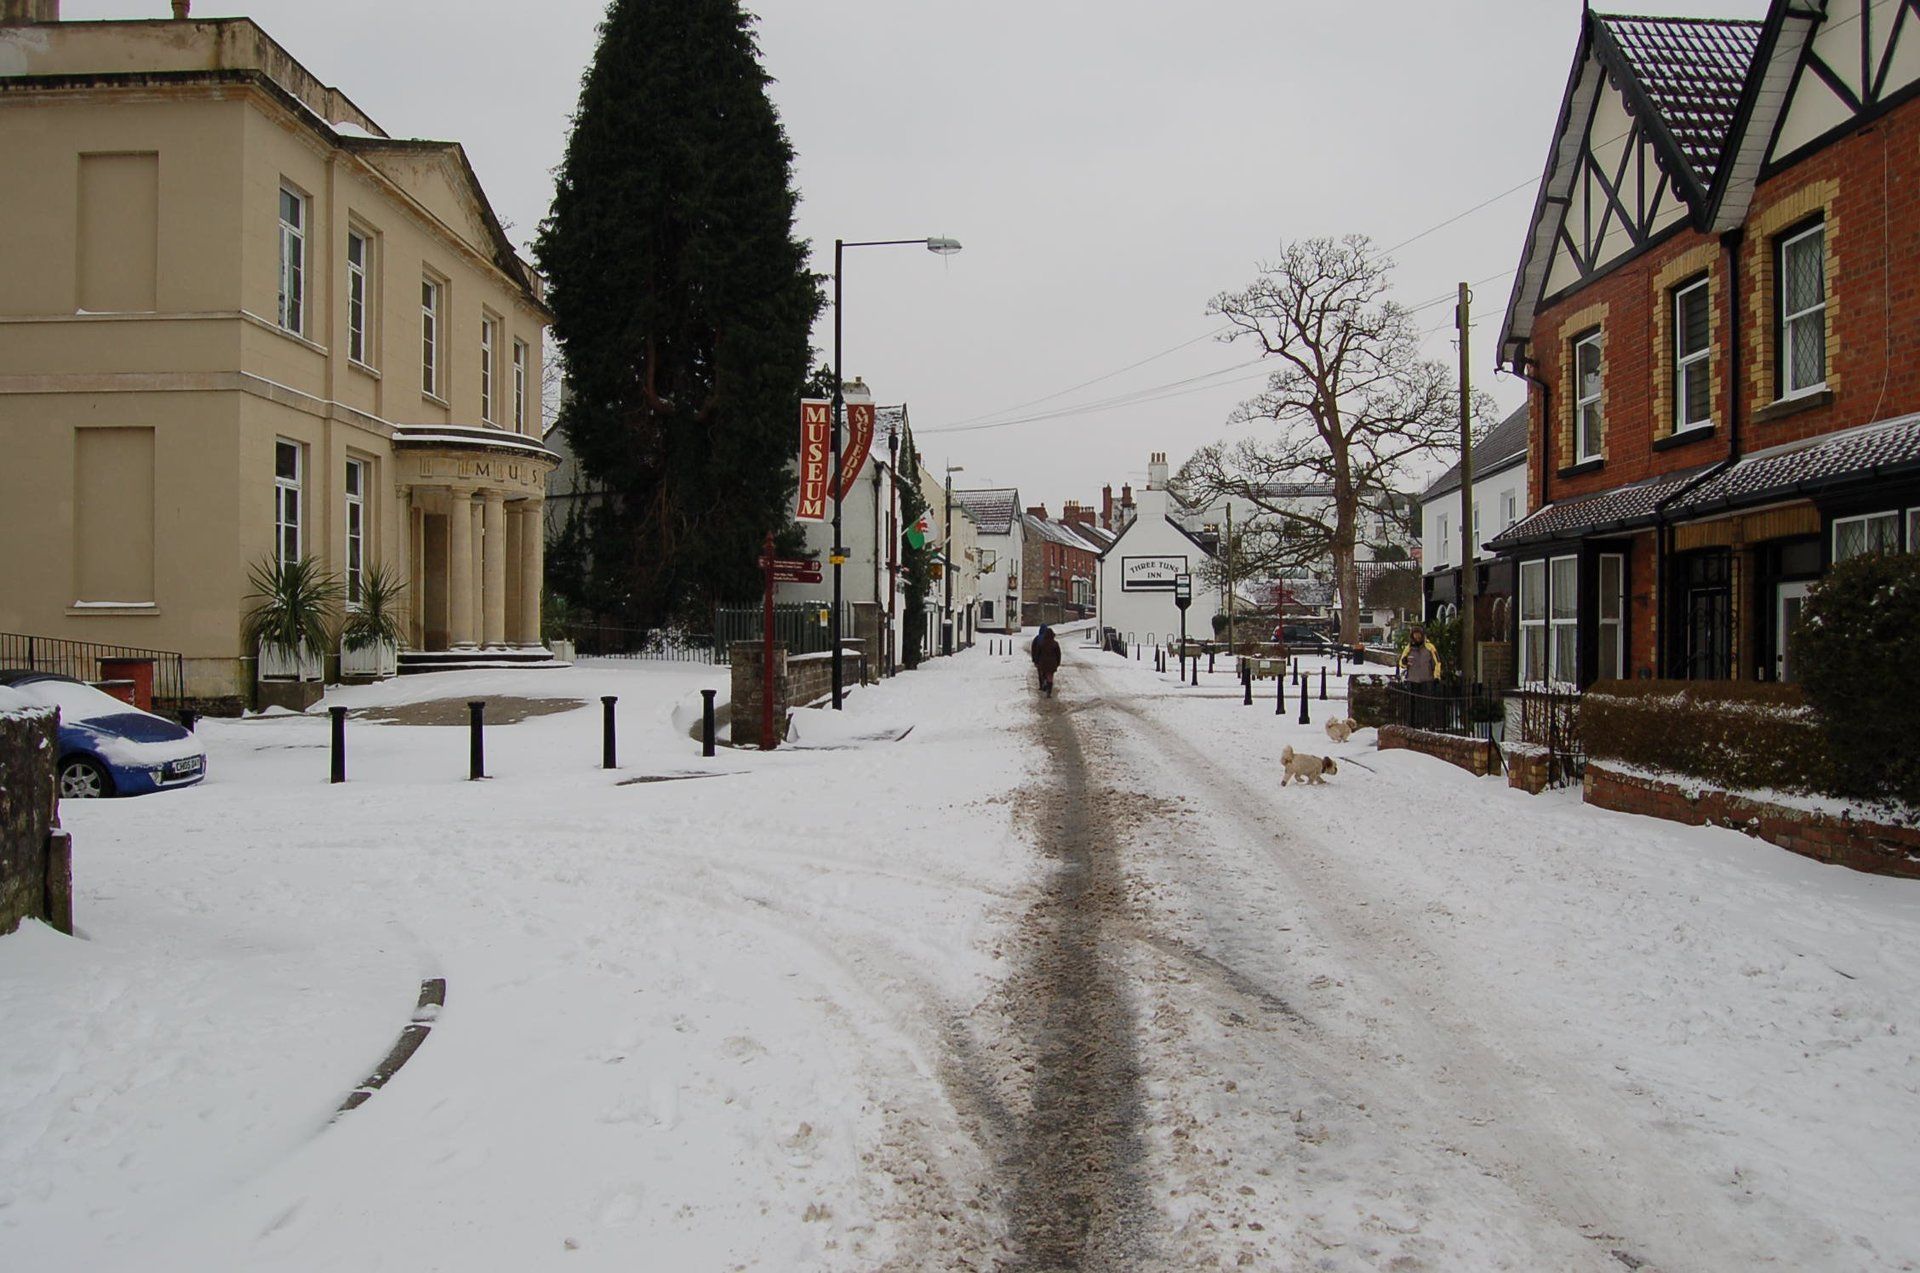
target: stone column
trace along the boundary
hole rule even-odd
[[[462,507],[469,521],[472,550],[465,564],[470,580],[468,623],[473,645],[483,645],[484,623],[483,523],[483,507],[478,500],[467,498],[462,501]]]
[[[425,513],[415,500],[414,491],[406,492],[408,535],[407,601],[408,613],[408,645],[415,649],[423,650],[426,644],[425,577],[426,571],[424,521]]]
[[[475,642],[473,622],[474,610],[474,544],[472,504],[464,495],[456,492],[448,505],[448,558],[447,562],[448,628],[449,646],[456,648],[472,648]]]
[[[482,542],[483,565],[484,639],[488,648],[503,647],[506,643],[506,537],[504,492],[487,490],[483,495],[484,520]]]
[[[541,627],[544,557],[544,502],[536,499],[523,501],[520,506],[522,519],[520,544],[521,550],[520,633],[523,646],[538,648],[544,645]]]

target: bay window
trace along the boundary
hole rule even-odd
[[[1900,521],[1898,512],[1889,511],[1845,518],[1836,518],[1833,523],[1833,562],[1837,564],[1850,558],[1870,553],[1895,553],[1900,551]]]
[[[1546,563],[1543,559],[1522,562],[1519,573],[1520,593],[1520,661],[1521,679],[1524,684],[1544,682],[1548,678],[1547,638]]]
[[[1576,683],[1578,672],[1578,557],[1570,555],[1552,558],[1549,563],[1548,600],[1550,634],[1549,679],[1557,682]]]

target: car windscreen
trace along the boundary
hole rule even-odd
[[[58,708],[64,721],[75,722],[134,712],[138,710],[127,703],[91,686],[64,680],[39,680],[13,686],[13,691],[34,704]]]

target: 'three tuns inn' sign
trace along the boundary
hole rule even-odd
[[[1188,572],[1187,556],[1149,556],[1121,557],[1121,591],[1173,591],[1177,577]]]

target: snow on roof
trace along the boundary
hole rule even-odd
[[[1523,405],[1491,429],[1473,445],[1473,460],[1476,479],[1500,470],[1524,459],[1528,452],[1530,436],[1530,418],[1528,408]],[[1457,463],[1451,466],[1422,492],[1420,498],[1423,502],[1459,489],[1459,467]]]
[[[1542,540],[1576,538],[1603,530],[1618,529],[1652,522],[1657,505],[1697,477],[1705,469],[1697,469],[1587,495],[1556,501],[1521,519],[1488,543],[1495,547],[1511,547]]]
[[[1732,506],[1764,503],[1803,492],[1807,487],[1838,485],[1854,480],[1885,479],[1899,473],[1920,472],[1920,414],[1913,414],[1752,453],[1674,501],[1669,507],[1674,514],[1687,515]]]
[[[1010,533],[1014,519],[1020,515],[1018,491],[1013,488],[989,488],[954,492],[954,500],[978,523],[981,533],[998,535]]]
[[[1730,135],[1744,85],[1755,60],[1764,23],[1754,20],[1595,15],[1599,27],[1612,39],[1681,154],[1697,175],[1702,189],[1711,186]]]

